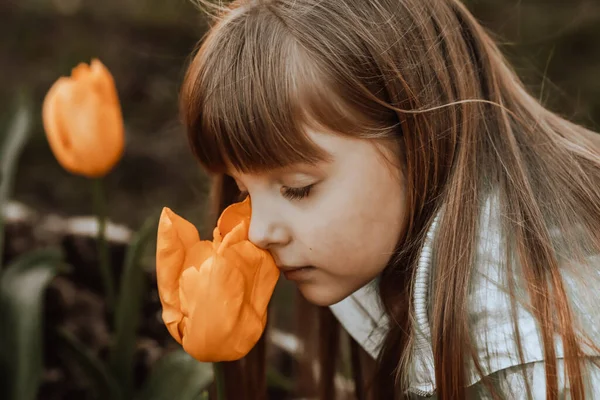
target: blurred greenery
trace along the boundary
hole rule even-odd
[[[202,363],[197,361],[180,348],[166,355],[155,365],[139,393],[127,392],[127,388],[119,383],[119,377],[90,351],[74,336],[63,329],[59,333],[62,357],[72,357],[82,369],[87,377],[91,379],[93,387],[100,399],[121,400],[133,399],[138,400],[154,400],[165,399],[196,400],[201,396],[203,391],[213,379],[213,369],[210,363]]]
[[[115,330],[113,344],[109,358],[109,365],[124,392],[125,398],[131,398],[134,391],[133,375],[136,334],[142,312],[144,294],[147,290],[147,282],[140,261],[141,255],[156,231],[159,215],[152,214],[146,221],[132,239],[125,257],[125,263],[121,279],[118,302],[116,308],[114,323]]]
[[[29,99],[22,91],[19,97],[18,108],[15,112],[12,122],[2,135],[2,141],[0,141],[0,210],[2,210],[13,195],[13,188],[19,161],[23,150],[30,136],[30,129],[32,117],[32,111]],[[5,233],[4,228],[4,218],[0,214],[0,275],[2,272],[3,262],[4,237]]]
[[[44,289],[59,271],[62,260],[62,254],[54,249],[34,251],[24,255],[12,262],[0,276],[0,370],[2,384],[0,390],[3,399],[10,400],[36,400],[43,369],[42,349],[43,337],[43,301]]]

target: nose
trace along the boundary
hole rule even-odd
[[[252,210],[248,236],[249,241],[258,247],[266,250],[275,247],[284,245],[289,242],[290,236],[285,226],[283,219],[279,217],[274,209],[265,205],[261,205],[256,202],[252,202]]]

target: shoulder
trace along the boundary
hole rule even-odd
[[[472,337],[480,363],[486,376],[524,365],[530,365],[533,371],[537,371],[543,363],[544,355],[542,332],[532,311],[524,278],[515,259],[508,263],[500,225],[498,208],[494,198],[490,198],[482,213],[476,260],[469,289],[468,308]],[[578,331],[600,345],[600,313],[597,309],[600,298],[597,284],[600,280],[600,256],[594,256],[586,259],[580,269],[576,264],[561,265],[561,272],[565,289],[569,297]],[[561,364],[564,354],[560,336],[555,338],[555,348],[557,357]],[[478,382],[480,378],[471,360],[470,379],[472,384]],[[600,355],[591,349],[584,347],[584,352],[592,357]],[[519,341],[523,351],[523,359],[519,355]],[[511,302],[511,295],[516,299]]]
[[[514,400],[547,399],[546,372],[544,362],[539,361],[507,368],[496,372],[491,375],[489,381],[497,393],[502,393],[504,397]],[[584,392],[587,399],[593,399],[600,391],[600,357],[589,357],[586,361],[587,372],[584,381]],[[558,398],[563,399],[571,398],[568,393],[569,387],[569,382],[565,381],[566,367],[564,359],[558,358],[557,363],[558,391]],[[468,391],[468,397],[483,400],[490,400],[494,398],[487,387],[481,382],[471,386]]]

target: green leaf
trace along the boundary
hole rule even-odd
[[[5,206],[12,194],[14,180],[17,172],[17,166],[19,158],[28,139],[32,120],[32,113],[29,99],[22,96],[18,109],[4,138],[0,152],[0,272],[2,269],[2,264],[4,244],[4,223],[2,213]]]
[[[133,391],[133,372],[136,341],[136,334],[142,310],[145,288],[145,276],[140,263],[140,259],[149,240],[156,230],[158,216],[153,215],[147,219],[140,229],[135,234],[128,248],[123,272],[120,285],[120,293],[115,312],[115,328],[114,341],[109,358],[109,363],[111,370],[123,389],[126,398],[131,398]]]
[[[57,329],[57,337],[62,356],[75,362],[83,371],[85,375],[89,378],[91,383],[96,390],[100,399],[120,400],[124,399],[122,391],[117,382],[103,363],[82,343],[77,338],[67,331],[63,329]]]
[[[196,400],[202,396],[203,390],[213,381],[213,369],[211,363],[205,363],[197,361],[183,350],[176,350],[166,355],[160,360],[156,364],[136,399],[137,400]]]
[[[36,398],[43,368],[42,347],[43,308],[42,304],[45,288],[55,275],[62,260],[61,253],[57,250],[38,250],[26,254],[15,260],[6,270],[0,278],[0,373],[3,379],[2,390],[6,391],[1,398],[11,400],[32,400]]]

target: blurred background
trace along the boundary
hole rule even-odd
[[[178,347],[167,333],[159,318],[159,305],[153,276],[155,231],[151,231],[139,259],[145,275],[139,323],[130,331],[132,376],[114,379],[101,376],[109,370],[92,365],[107,358],[108,344],[115,339],[115,324],[103,308],[93,240],[79,218],[93,215],[89,185],[87,179],[64,172],[51,153],[41,124],[41,104],[45,94],[58,77],[69,75],[73,66],[99,58],[113,74],[121,100],[126,130],[126,150],[122,159],[105,179],[109,218],[113,225],[109,238],[115,273],[120,274],[127,247],[149,215],[157,215],[163,206],[168,206],[197,225],[203,234],[210,232],[203,220],[208,187],[206,178],[193,159],[178,119],[177,100],[179,87],[190,55],[208,26],[203,15],[190,0],[0,0],[0,139],[8,131],[23,93],[29,94],[32,110],[29,138],[20,157],[12,194],[4,206],[6,233],[4,256],[5,265],[28,251],[48,245],[59,246],[65,253],[67,269],[56,272],[41,292],[39,313],[44,318],[39,324],[42,333],[39,390],[28,389],[27,399],[70,399],[105,398],[107,392],[98,392],[98,385],[127,381],[138,391],[160,393],[161,388],[147,388],[148,376],[167,351]],[[600,0],[467,0],[468,7],[493,34],[527,86],[547,107],[589,128],[600,130]],[[284,332],[289,326],[289,287],[281,283],[276,292],[278,315],[274,324]],[[34,343],[17,355],[33,359],[18,365],[22,369],[35,364],[35,335],[23,332]],[[271,376],[273,386],[281,387],[280,398],[285,398],[286,376]],[[55,326],[65,327],[77,341],[55,337]],[[86,346],[90,357],[77,361],[77,346]],[[182,373],[168,381],[171,387],[186,383]],[[188,398],[197,398],[199,393],[197,385],[190,389]],[[188,362],[180,357],[173,364]],[[73,356],[60,355],[69,349]],[[190,377],[197,376],[192,367]],[[163,398],[179,398],[171,394]]]

